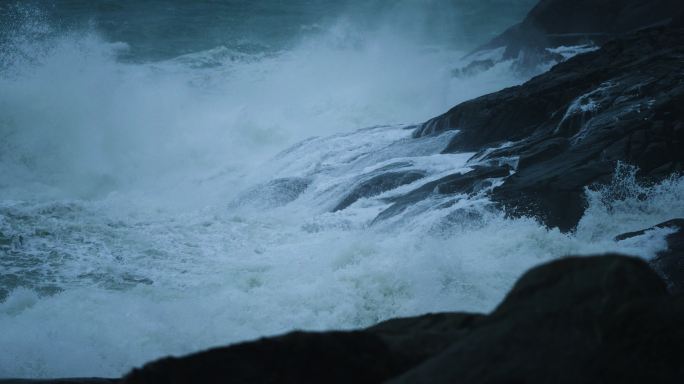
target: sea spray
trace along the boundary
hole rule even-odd
[[[402,191],[396,190],[357,202],[343,211],[329,212],[327,202],[341,199],[347,191],[329,188],[346,177],[350,183],[369,169],[364,156],[378,155],[377,162],[409,162],[436,175],[450,167],[465,166],[469,156],[431,155],[415,151],[384,152],[360,145],[372,138],[386,137],[385,147],[411,133],[402,127],[381,127],[344,135],[346,147],[341,147],[340,137],[322,138],[317,143],[327,151],[326,141],[334,142],[338,155],[358,151],[346,160],[328,157],[329,166],[304,172],[310,184],[292,201],[251,212],[252,201],[184,211],[125,209],[115,195],[100,201],[5,206],[3,226],[22,236],[23,244],[14,250],[16,265],[4,265],[26,275],[25,260],[36,260],[36,268],[46,275],[24,276],[26,288],[15,287],[1,305],[2,344],[11,346],[11,353],[1,356],[0,367],[10,376],[118,375],[135,365],[164,354],[184,354],[198,349],[296,329],[358,328],[392,317],[448,310],[487,311],[497,304],[520,274],[533,265],[568,254],[584,254],[617,251],[649,258],[664,248],[667,230],[651,232],[644,237],[615,243],[614,235],[658,223],[666,215],[684,216],[682,206],[656,207],[668,196],[682,193],[681,179],[675,178],[649,187],[633,184],[628,188],[642,193],[623,195],[623,201],[606,210],[604,200],[614,192],[588,191],[589,208],[576,233],[564,234],[555,229],[546,229],[532,218],[509,219],[484,199],[469,199],[439,210],[436,200],[420,211],[409,211],[394,223],[370,225],[374,214],[384,207],[383,196]],[[278,167],[309,152],[312,148],[301,144],[273,161]],[[450,217],[464,207],[477,215],[450,221]],[[642,204],[644,215],[630,216],[633,204]],[[43,345],[57,346],[78,352],[65,355]],[[37,289],[50,281],[60,289],[55,291]],[[625,179],[618,178],[614,184],[625,185]],[[322,164],[308,154],[314,164]],[[643,192],[653,199],[643,199]]]

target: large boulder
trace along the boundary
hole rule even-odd
[[[570,257],[532,269],[518,281],[500,305],[489,316],[453,313],[427,315],[406,319],[393,319],[361,331],[310,333],[299,332],[211,350],[185,357],[163,359],[135,370],[124,379],[126,383],[282,383],[376,383],[385,382],[408,383],[567,383],[590,382],[653,383],[678,383],[684,381],[684,366],[680,363],[684,357],[684,297],[670,295],[661,279],[642,260],[616,255],[590,257]]]
[[[427,383],[581,383],[587,382],[652,383],[680,383],[684,381],[684,327],[684,296],[671,294],[659,276],[641,259],[614,255],[563,258],[532,269],[522,276],[497,308],[488,315],[461,313],[429,314],[411,318],[392,319],[366,329],[354,331],[299,332],[213,349],[183,357],[171,357],[152,362],[128,374],[119,382],[132,384],[239,383]],[[116,382],[110,379],[70,379],[66,380],[27,381],[38,383],[77,383]],[[0,380],[0,384],[27,382],[20,380]]]
[[[135,370],[124,381],[131,384],[172,383],[254,383],[378,383],[405,370],[400,357],[395,356],[381,338],[371,333],[358,332],[339,332],[313,333],[295,332],[282,336],[264,339],[223,348],[218,348],[181,358],[168,358],[151,363],[141,369]]]
[[[641,261],[614,256],[595,258],[569,258],[532,269],[522,277],[498,308],[475,329],[443,352],[392,381],[398,383],[554,383],[600,382],[631,383],[676,383],[684,379],[684,369],[679,362],[684,356],[684,332],[676,323],[684,318],[684,299],[667,295],[663,282]]]

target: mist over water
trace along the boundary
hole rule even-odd
[[[451,310],[487,311],[493,308],[523,271],[541,262],[568,254],[620,251],[648,258],[666,246],[664,229],[618,243],[613,236],[684,215],[684,181],[674,178],[656,186],[639,186],[626,166],[609,189],[587,192],[589,208],[575,234],[565,234],[542,227],[533,218],[507,219],[482,196],[464,200],[451,196],[428,199],[387,220],[371,224],[376,215],[388,206],[386,199],[468,166],[471,154],[438,154],[454,133],[412,140],[410,126],[437,115],[459,102],[527,80],[503,63],[472,77],[454,77],[453,71],[465,53],[522,17],[533,2],[470,1],[330,2],[263,2],[227,1],[214,8],[203,2],[93,2],[66,0],[0,6],[0,242],[0,377],[117,376],[151,359],[291,330],[362,327],[390,317]],[[424,172],[425,178],[374,197],[360,199],[342,211],[331,212],[353,187],[388,168]]]
[[[110,42],[94,27],[84,30],[66,30],[51,25],[48,12],[39,8],[23,8],[13,17],[20,30],[11,31],[4,58],[5,75],[2,79],[3,133],[6,138],[2,166],[20,169],[16,177],[25,178],[32,172],[42,181],[81,196],[96,195],[147,181],[156,181],[172,173],[177,177],[205,177],[222,172],[242,170],[311,135],[325,135],[379,124],[414,123],[430,118],[457,102],[521,81],[505,72],[483,74],[484,79],[456,80],[450,74],[462,52],[447,44],[447,38],[430,38],[426,30],[432,20],[421,19],[419,3],[408,2],[403,8],[396,6],[376,17],[376,25],[341,14],[327,23],[291,36],[287,45],[257,52],[245,52],[240,45],[224,45],[159,61],[136,63],[119,59],[135,48],[124,42]],[[405,22],[409,15],[422,22]]]

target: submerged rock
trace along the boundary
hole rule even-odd
[[[476,166],[470,171],[463,173],[456,173],[428,182],[413,190],[403,195],[386,200],[392,203],[390,207],[384,210],[376,217],[375,221],[383,220],[394,216],[402,212],[409,206],[434,194],[459,194],[472,195],[492,186],[491,180],[508,176],[510,175],[510,167],[505,165],[501,166]]]
[[[610,181],[618,161],[638,166],[642,177],[656,180],[684,169],[684,28],[654,28],[635,33],[607,43],[599,50],[577,56],[520,86],[510,88],[460,104],[444,114],[426,122],[413,133],[415,137],[438,134],[448,130],[459,130],[444,152],[476,151],[490,148],[483,161],[495,162],[517,158],[517,169],[492,194],[492,198],[514,215],[533,215],[548,225],[566,231],[574,228],[584,212],[583,190],[587,185]]]
[[[281,207],[297,199],[301,194],[305,192],[311,182],[309,179],[297,177],[275,179],[259,185],[242,194],[230,204],[235,207],[248,206],[257,208],[266,209]]]
[[[379,174],[361,182],[353,188],[353,190],[343,198],[333,210],[333,212],[345,209],[361,198],[373,197],[382,193],[413,182],[425,177],[425,173],[420,171],[411,170],[409,171],[399,171],[383,173]]]
[[[125,378],[125,383],[220,383],[229,382],[252,383],[381,383],[576,383],[580,382],[675,383],[684,381],[684,329],[680,326],[684,320],[684,297],[670,295],[661,279],[642,260],[618,255],[591,257],[569,257],[534,268],[522,276],[499,306],[488,316],[462,313],[431,314],[412,318],[390,320],[360,331],[311,333],[299,332],[211,350],[181,358],[162,359],[135,370]]]

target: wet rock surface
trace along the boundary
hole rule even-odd
[[[520,86],[510,88],[460,104],[444,114],[426,122],[414,132],[414,136],[436,135],[449,130],[459,130],[444,152],[487,151],[481,162],[499,164],[517,159],[516,171],[492,192],[492,198],[513,215],[533,215],[548,225],[566,231],[574,228],[584,212],[583,191],[588,185],[610,181],[618,162],[639,166],[642,179],[657,180],[682,170],[684,165],[684,65],[684,28],[661,27],[645,30],[608,42],[599,50],[577,56]]]

